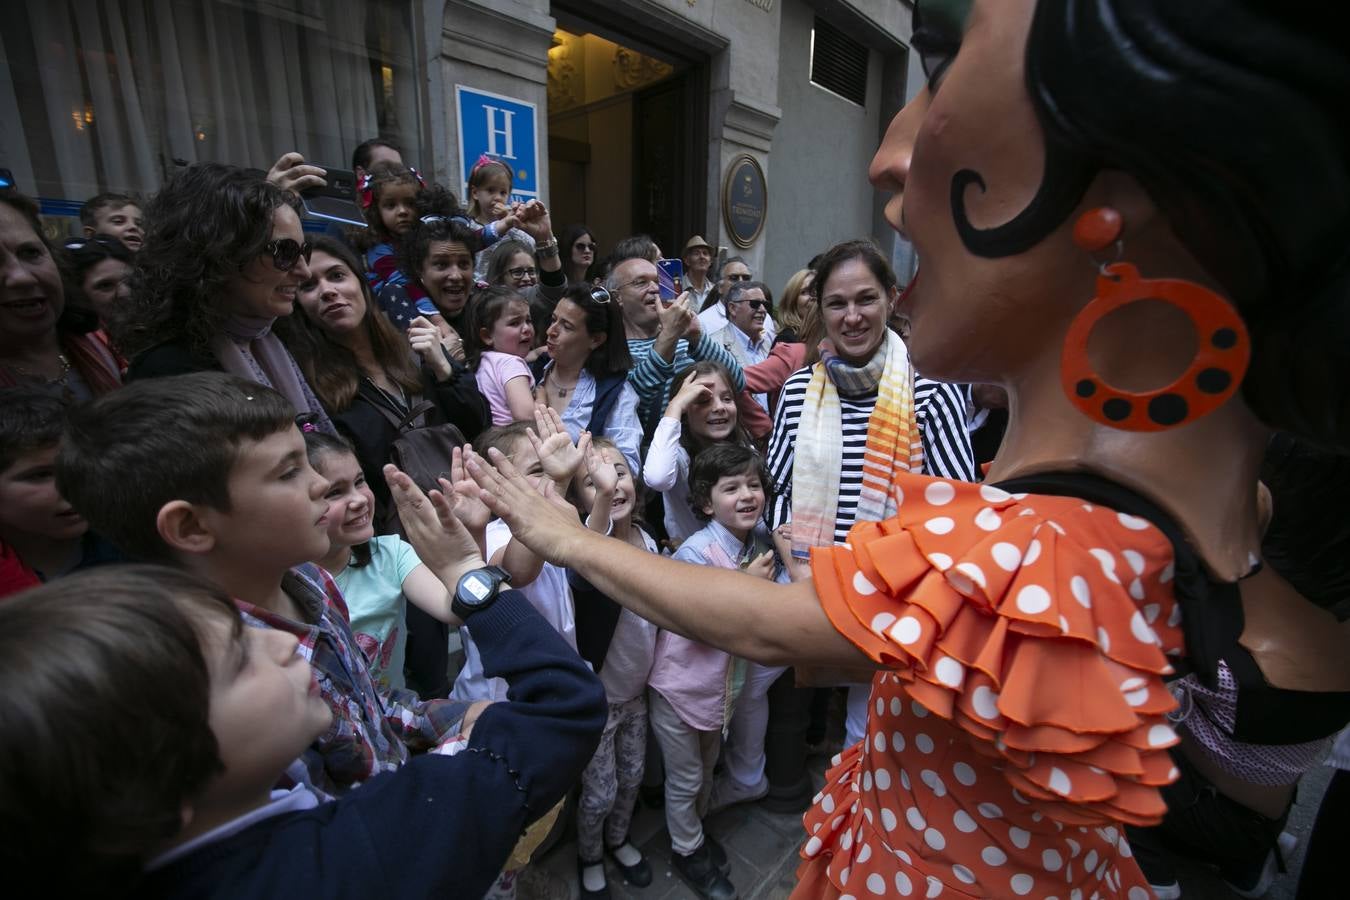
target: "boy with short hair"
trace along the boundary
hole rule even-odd
[[[249,626],[282,630],[298,638],[301,655],[316,667],[320,689],[335,714],[332,728],[304,754],[304,777],[313,786],[332,795],[408,761],[409,752],[430,749],[453,735],[466,710],[465,704],[446,700],[422,701],[406,690],[378,691],[350,628],[346,607],[332,577],[309,561],[328,552],[326,482],[309,464],[293,406],[275,390],[225,373],[204,372],[135,382],[71,413],[57,461],[58,488],[97,530],[133,558],[177,565],[207,578],[232,596]],[[451,620],[449,594],[441,615]]]
[[[659,633],[649,685],[649,721],[666,762],[665,813],[671,839],[673,868],[699,895],[710,900],[731,900],[737,893],[725,875],[725,852],[705,833],[701,820],[710,810],[714,768],[723,737],[741,716],[736,707],[744,689],[754,688],[764,716],[752,716],[759,724],[759,752],[762,757],[763,727],[767,721],[767,688],[783,670],[757,667],[750,671],[757,682],[748,682],[746,663],[720,650],[665,630]],[[705,449],[692,461],[689,504],[706,526],[683,540],[673,558],[702,565],[739,569],[773,580],[787,580],[775,558],[772,542],[762,520],[767,503],[769,482],[762,458],[752,449],[728,442]],[[733,762],[734,733],[728,747],[728,765]]]
[[[57,450],[66,415],[66,403],[40,387],[28,386],[0,389],[0,598],[75,570],[120,559],[120,555],[105,541],[92,534],[86,522],[57,491],[54,473]]]
[[[190,573],[159,566],[112,566],[31,590],[0,607],[0,761],[0,860],[12,889],[52,895],[223,898],[374,896],[481,898],[525,827],[564,796],[593,751],[606,714],[601,684],[513,590],[464,611],[478,634],[489,672],[511,683],[511,701],[489,706],[472,726],[463,753],[421,755],[396,772],[382,773],[340,799],[326,801],[305,786],[272,790],[287,763],[330,728],[331,713],[293,636],[281,630],[245,627],[227,593]],[[443,571],[481,572],[477,551],[457,554]]]
[[[83,204],[80,210],[80,219],[84,236],[89,239],[97,234],[104,234],[117,238],[133,253],[137,252],[143,244],[142,212],[140,204],[130,196],[119,193],[105,192],[92,197]]]

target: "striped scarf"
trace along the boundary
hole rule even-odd
[[[921,470],[923,459],[922,441],[915,417],[913,390],[914,375],[903,340],[888,329],[885,342],[865,365],[856,368],[835,355],[829,346],[822,345],[822,360],[812,372],[797,430],[792,478],[792,531],[793,555],[805,559],[811,546],[833,545],[842,463],[842,411],[838,395],[857,396],[877,392],[876,404],[869,418],[856,521],[880,521],[895,514],[898,506],[894,486],[896,472]]]

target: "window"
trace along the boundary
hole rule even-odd
[[[284,151],[296,149],[316,164],[348,168],[351,151],[363,138],[388,136],[415,153],[420,144],[411,8],[406,0],[109,0],[97,4],[64,0],[30,0],[7,12],[0,66],[0,119],[6,126],[0,147],[21,191],[78,202],[102,190],[153,193],[178,164],[208,160],[265,169]]]
[[[865,107],[869,52],[866,47],[823,19],[816,17],[812,31],[810,81],[843,99]]]

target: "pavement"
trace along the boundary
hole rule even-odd
[[[788,897],[794,887],[799,849],[804,837],[800,814],[774,814],[757,803],[736,805],[711,815],[706,822],[707,830],[725,846],[731,865],[730,879],[742,900],[776,900]],[[670,862],[670,847],[662,810],[647,808],[640,801],[630,835],[649,861],[655,874],[651,885],[640,889],[624,883],[612,861],[607,861],[606,870],[612,896],[618,900],[694,900],[698,897],[675,873]],[[1303,853],[1321,796],[1331,775],[1331,769],[1321,768],[1309,772],[1300,786],[1299,801],[1291,813],[1286,829],[1299,839],[1289,862],[1289,873],[1278,876],[1267,896],[1268,900],[1294,900]],[[575,841],[566,839],[546,853],[535,865],[549,875],[550,890],[534,892],[522,890],[518,900],[567,900],[578,896]],[[1210,872],[1194,866],[1179,871],[1184,900],[1235,900],[1239,897]],[[823,786],[827,758],[822,754],[809,760],[815,788]]]

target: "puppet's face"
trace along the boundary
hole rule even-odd
[[[910,349],[918,369],[930,377],[961,381],[998,381],[1052,347],[1056,355],[1071,316],[1092,295],[1094,264],[1071,244],[1071,220],[1025,252],[991,258],[970,252],[957,232],[953,185],[975,173],[983,184],[969,184],[958,192],[968,224],[981,230],[1003,225],[1025,210],[1044,179],[1045,142],[1025,84],[1025,53],[1036,0],[944,0],[920,3],[914,44],[922,53],[929,84],[894,119],[871,165],[870,176],[877,188],[896,192],[885,207],[888,221],[912,240],[920,259],[919,276],[897,310],[911,321]]]

